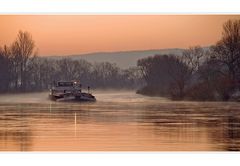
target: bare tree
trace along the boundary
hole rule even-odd
[[[218,41],[216,45],[212,47],[212,59],[213,59],[218,62],[222,65],[222,70],[229,78],[232,83],[232,85],[230,89],[234,90],[237,86],[239,87],[240,80],[237,76],[239,72],[240,60],[240,20],[230,20],[223,24],[223,30],[222,37],[220,41]]]
[[[12,45],[11,50],[12,48],[12,53],[15,69],[16,77],[15,85],[18,89],[18,86],[21,90],[25,90],[26,86],[26,81],[27,77],[26,72],[27,68],[27,64],[30,58],[34,56],[37,53],[33,50],[35,49],[35,44],[30,33],[28,32],[19,31],[17,38]]]
[[[183,99],[185,95],[185,93],[187,86],[189,83],[192,76],[193,69],[191,68],[185,63],[184,62],[182,57],[170,56],[168,61],[167,62],[168,67],[167,73],[170,76],[171,80],[169,88],[169,92],[170,92],[172,98],[177,99]]]
[[[203,48],[199,46],[194,46],[196,47],[191,47],[188,49],[184,50],[183,55],[179,57],[181,61],[187,65],[191,71],[191,73],[197,72],[199,69],[199,68],[203,63],[206,59],[206,54]]]
[[[0,46],[0,65],[1,63],[0,68],[0,92],[4,92],[8,91],[11,85],[12,77],[11,78],[12,74],[12,68],[11,53],[10,49],[5,45],[2,49]]]

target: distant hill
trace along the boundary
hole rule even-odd
[[[111,52],[100,52],[84,54],[75,55],[63,56],[49,56],[48,58],[58,59],[65,58],[67,57],[75,60],[82,59],[86,60],[92,63],[97,62],[107,62],[116,63],[119,67],[124,68],[132,67],[137,65],[137,60],[143,58],[156,55],[156,54],[161,55],[166,54],[170,54],[181,55],[183,51],[183,49],[179,49],[175,48],[173,49],[169,49],[149,50],[137,50],[131,51]]]

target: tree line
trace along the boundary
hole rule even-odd
[[[69,81],[75,80],[80,81],[83,86],[83,88],[89,86],[93,88],[106,88],[129,89],[135,89],[141,85],[141,76],[139,71],[137,67],[133,67],[128,69],[120,69],[117,65],[108,62],[96,63],[90,63],[85,60],[73,60],[69,58],[59,59],[59,60],[41,57],[37,56],[37,50],[35,46],[35,43],[30,33],[28,32],[19,31],[16,40],[9,46],[3,45],[5,46],[0,47],[0,92],[21,92],[38,91],[47,90],[51,85],[54,81],[58,81],[62,80]]]
[[[196,100],[230,100],[239,92],[240,88],[240,20],[229,20],[223,24],[222,38],[214,45],[207,48],[203,48],[198,46],[187,49],[183,52],[181,56],[171,55],[158,55],[138,60],[138,66],[141,70],[142,76],[145,82],[145,86],[136,92],[148,95],[164,96],[179,100],[185,99]]]
[[[65,80],[69,81],[74,80],[80,81],[84,88],[88,86],[95,88],[134,89],[139,89],[137,93],[153,96],[163,96],[178,100],[186,99],[195,100],[229,100],[239,91],[240,85],[240,20],[229,20],[223,24],[222,38],[212,46],[205,48],[199,46],[191,47],[183,51],[182,55],[157,55],[150,57],[139,59],[137,63],[137,67],[133,67],[128,69],[120,69],[117,65],[108,62],[96,63],[91,63],[83,59],[77,60],[73,60],[69,58],[57,59],[53,59],[37,56],[37,51],[35,43],[30,33],[21,31],[20,30],[14,42],[8,46],[0,46],[0,93],[9,92],[23,92],[47,90],[51,85],[55,81]]]

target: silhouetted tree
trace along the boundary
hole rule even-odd
[[[31,34],[28,32],[19,31],[17,38],[13,43],[11,47],[12,54],[14,67],[15,81],[15,86],[18,90],[18,88],[21,90],[26,90],[27,72],[27,65],[30,58],[32,57],[37,53],[35,52],[34,51],[35,45],[33,40]]]
[[[213,59],[218,62],[221,67],[221,71],[228,80],[229,80],[230,84],[228,88],[229,89],[228,91],[229,95],[238,87],[239,87],[240,80],[239,76],[240,60],[240,20],[230,20],[223,24],[223,31],[221,40],[217,42],[217,44],[211,48],[212,50],[212,59]]]
[[[176,99],[180,99],[184,97],[184,92],[186,85],[186,84],[189,79],[191,75],[191,72],[188,66],[179,58],[173,55],[155,55],[154,57],[150,57],[138,60],[138,66],[140,67],[144,80],[145,78],[146,85],[143,89],[138,92],[143,93],[145,93],[151,95],[160,95],[167,96],[172,95],[170,96]]]
[[[132,89],[136,89],[141,88],[139,87],[143,85],[143,83],[142,76],[139,68],[137,67],[131,67],[128,69],[126,69],[122,71],[122,81],[121,83],[123,87],[124,85]]]
[[[5,45],[2,49],[0,46],[0,92],[4,92],[8,91],[11,85],[12,77],[12,69],[13,67],[11,57],[11,53],[10,49],[6,46]]]
[[[170,93],[173,99],[183,99],[185,95],[185,91],[187,87],[187,83],[188,85],[192,76],[193,71],[191,70],[193,69],[188,66],[188,63],[186,64],[187,59],[181,58],[175,56],[171,56],[167,62],[168,67],[167,65],[168,70],[167,75],[168,73],[171,79],[171,80],[169,88]],[[186,61],[183,61],[184,60]]]
[[[196,47],[191,47],[188,49],[184,50],[183,55],[179,57],[182,62],[186,64],[189,68],[191,72],[192,75],[193,73],[198,71],[200,66],[203,64],[207,57],[206,56],[206,52],[203,48],[199,46],[194,46]]]

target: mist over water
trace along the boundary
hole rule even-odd
[[[0,102],[3,103],[10,103],[8,104],[13,103],[39,103],[37,104],[45,103],[49,103],[50,101],[48,99],[48,92],[41,92],[39,93],[25,93],[9,94],[4,94],[0,95]]]
[[[134,92],[122,91],[102,91],[91,91],[97,97],[97,102],[84,102],[80,103],[74,102],[53,102],[48,99],[48,92],[19,94],[8,94],[0,96],[0,150],[5,151],[100,151],[136,151],[141,151],[145,150],[150,151],[191,151],[240,150],[240,103],[228,102],[178,102],[158,97],[150,97],[139,95]]]

